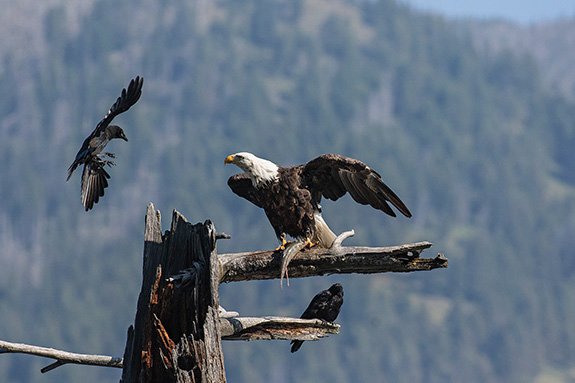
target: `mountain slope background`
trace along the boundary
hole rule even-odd
[[[358,2],[327,0],[275,1],[250,0],[210,2],[97,0],[80,4],[51,2],[29,19],[22,12],[4,27],[14,32],[0,46],[0,171],[0,338],[78,352],[123,355],[127,328],[133,321],[140,284],[145,207],[151,201],[163,212],[165,229],[174,208],[193,222],[211,219],[218,230],[233,235],[231,240],[218,242],[219,253],[275,248],[276,238],[262,211],[232,194],[225,181],[239,169],[223,166],[226,155],[247,150],[282,165],[300,164],[322,153],[333,152],[361,159],[382,174],[385,181],[411,208],[413,219],[392,218],[349,200],[323,203],[324,217],[336,233],[353,228],[358,234],[347,243],[376,246],[430,240],[433,253],[444,252],[450,261],[449,269],[410,275],[338,276],[296,280],[281,291],[277,281],[240,283],[220,286],[221,305],[242,315],[300,315],[315,293],[337,281],[344,285],[345,301],[339,319],[341,334],[316,342],[307,342],[297,354],[290,354],[288,342],[223,343],[228,382],[299,381],[321,382],[378,381],[400,382],[571,381],[575,380],[575,260],[570,242],[575,226],[575,203],[572,144],[575,137],[575,108],[568,92],[560,91],[536,54],[481,43],[473,26],[418,12],[389,0]],[[126,132],[130,142],[112,142],[108,148],[118,156],[105,197],[88,214],[83,211],[79,195],[79,175],[65,183],[66,171],[81,143],[136,74],[145,77],[142,99],[116,121]],[[47,361],[29,356],[0,356],[0,380],[9,382],[118,381],[119,370],[66,365],[43,376],[38,371]]]

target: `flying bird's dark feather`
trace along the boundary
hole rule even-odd
[[[98,202],[100,197],[104,196],[104,190],[108,185],[107,179],[111,176],[105,171],[103,163],[91,162],[85,165],[82,178],[82,184],[81,191],[82,201],[86,211],[90,210],[94,204]]]
[[[301,316],[302,319],[319,319],[330,322],[335,321],[340,311],[343,301],[343,288],[341,284],[336,283],[327,290],[324,290],[317,294],[312,300],[309,305]],[[304,341],[295,340],[291,342],[291,353],[295,352],[300,348]]]
[[[127,90],[123,88],[121,95],[112,106],[106,115],[97,125],[93,135],[99,135],[111,122],[116,116],[126,111],[138,101],[142,93],[143,81],[144,79],[137,76],[136,78],[131,80]]]
[[[131,80],[127,90],[124,88],[121,93],[104,118],[99,122],[94,130],[84,141],[73,162],[68,169],[67,182],[78,166],[84,164],[81,187],[81,198],[86,211],[90,210],[93,206],[104,194],[104,190],[108,185],[107,181],[110,177],[103,167],[107,164],[109,165],[114,164],[110,161],[103,161],[100,154],[110,140],[116,138],[120,138],[128,141],[122,129],[118,126],[109,124],[118,115],[126,111],[138,101],[141,96],[144,79],[138,76]],[[107,156],[114,157],[112,153],[106,153],[101,156]]]

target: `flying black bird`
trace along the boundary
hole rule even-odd
[[[314,297],[307,308],[301,316],[302,319],[319,319],[330,322],[335,321],[340,311],[343,301],[343,288],[341,284],[336,283],[327,290],[323,290]],[[291,353],[296,352],[302,345],[304,341],[296,340],[291,341]]]
[[[108,185],[109,175],[104,168],[105,164],[109,166],[114,165],[113,161],[104,160],[105,157],[115,158],[114,153],[101,153],[110,140],[116,138],[120,138],[128,142],[128,140],[122,129],[116,125],[109,125],[116,116],[126,111],[138,101],[141,95],[144,79],[138,76],[129,83],[128,90],[123,89],[121,95],[112,106],[106,115],[98,124],[95,129],[84,141],[68,171],[67,182],[75,170],[79,165],[84,164],[81,185],[81,199],[86,211],[92,209],[93,205],[99,201],[99,197],[104,196],[104,190]]]
[[[282,254],[282,278],[290,259],[305,245],[317,243],[322,247],[330,248],[336,237],[322,218],[320,204],[322,196],[335,201],[349,193],[358,204],[369,205],[391,216],[397,216],[388,203],[396,207],[405,217],[411,217],[410,211],[400,199],[383,181],[380,175],[361,161],[335,154],[324,154],[302,165],[283,167],[249,153],[243,152],[228,156],[225,160],[225,164],[235,164],[245,172],[229,177],[228,184],[234,193],[246,199],[264,210],[281,244],[277,250],[285,250]],[[286,235],[293,236],[297,240],[287,247]]]

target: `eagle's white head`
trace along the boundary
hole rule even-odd
[[[243,170],[251,179],[254,187],[259,187],[278,180],[278,166],[272,162],[258,157],[249,152],[240,152],[229,156],[225,160],[225,164],[234,164]]]

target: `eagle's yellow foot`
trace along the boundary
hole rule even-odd
[[[292,241],[288,241],[284,238],[282,238],[282,243],[279,247],[274,250],[277,251],[281,251],[285,250],[286,245],[290,244],[291,242]]]
[[[314,243],[311,241],[309,237],[305,239],[307,240],[306,241],[304,245],[305,248],[311,248],[318,245],[319,243],[319,241]]]

